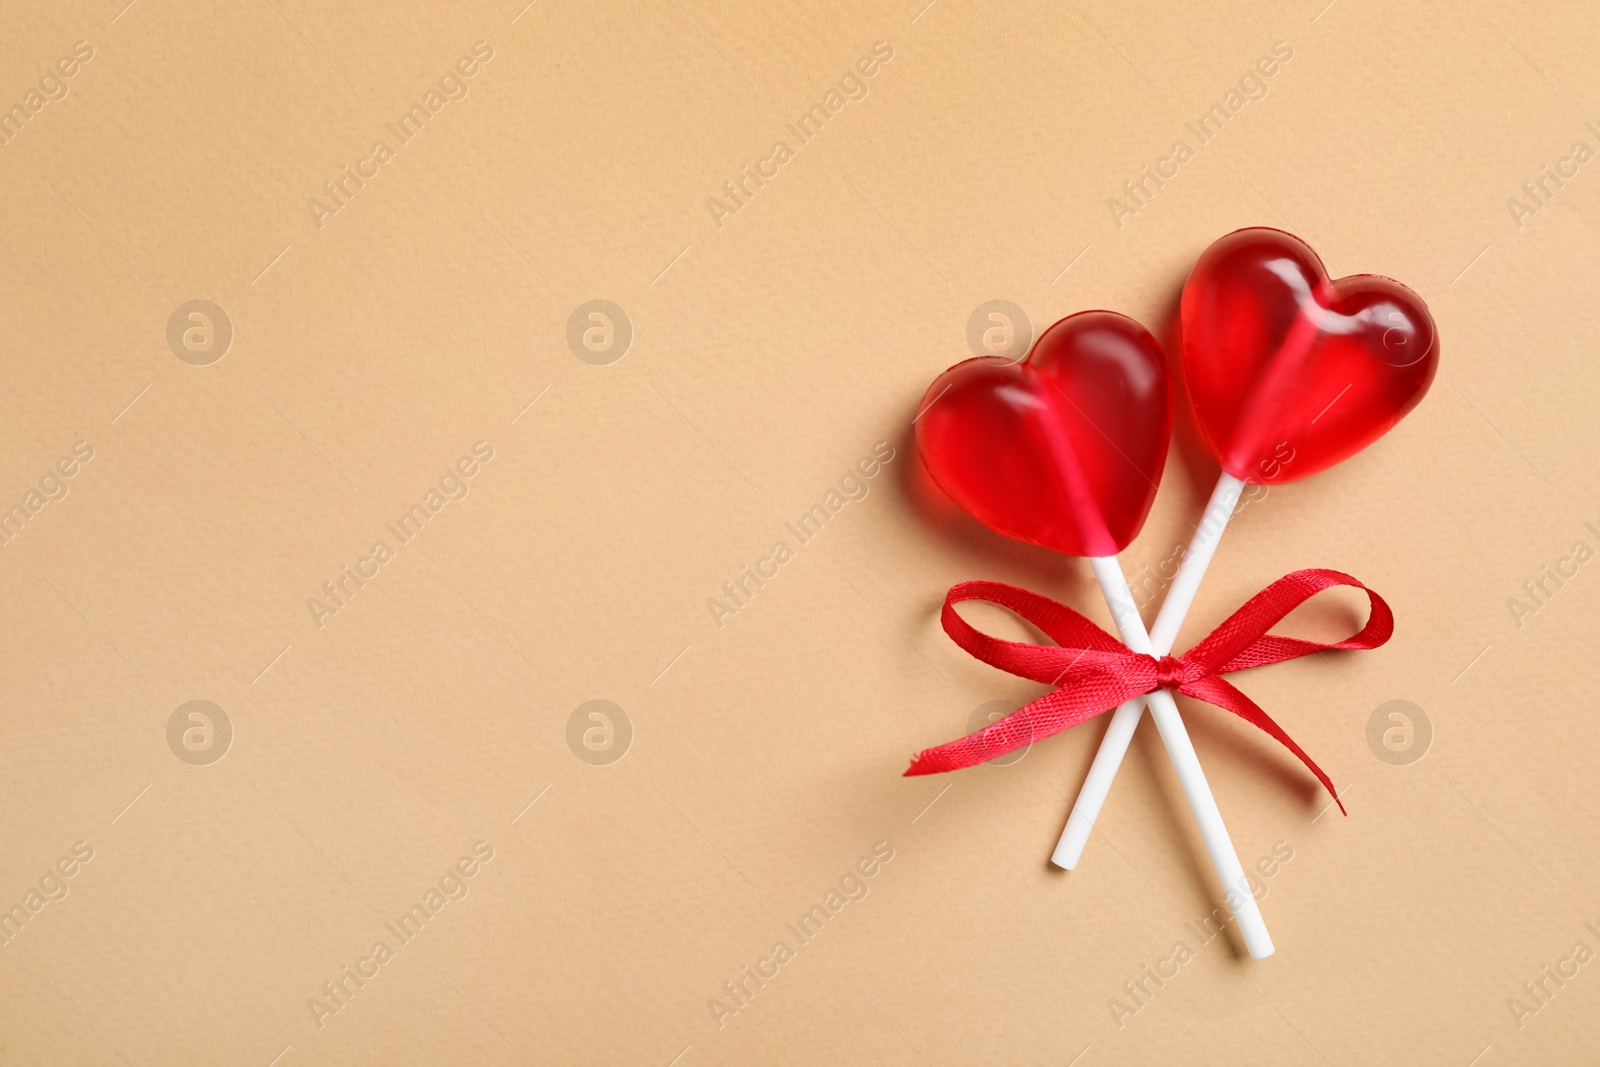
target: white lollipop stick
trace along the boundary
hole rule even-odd
[[[1253,959],[1261,959],[1273,954],[1274,946],[1257,905],[1171,693],[1160,688],[1146,696],[1154,720],[1202,836],[1205,845],[1247,949]],[[1090,557],[1090,563],[1125,645],[1133,651],[1150,654],[1153,647],[1116,558],[1112,557]]]
[[[1169,654],[1227,523],[1242,492],[1245,483],[1223,471],[1150,632],[1151,655],[1159,656]],[[1137,727],[1145,705],[1144,696],[1117,707],[1051,859],[1060,868],[1074,869],[1087,843],[1099,813]]]

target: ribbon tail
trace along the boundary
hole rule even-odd
[[[1070,728],[1106,712],[1137,695],[1135,686],[1104,678],[1078,689],[1058,689],[1046,694],[1013,713],[970,735],[921,752],[914,757],[904,776],[918,776],[945,772],[974,766]]]
[[[1245,694],[1223,678],[1212,675],[1181,686],[1179,691],[1233,713],[1267,733],[1298,757],[1323,785],[1344,815],[1348,814],[1331,779],[1283,729],[1275,720]]]

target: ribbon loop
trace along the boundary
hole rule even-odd
[[[950,588],[940,619],[951,640],[971,655],[1006,672],[1056,687],[1007,717],[967,736],[919,753],[904,774],[910,776],[937,773],[975,765],[1091,719],[1123,703],[1164,687],[1231,711],[1266,732],[1296,755],[1338,801],[1337,793],[1330,779],[1269,715],[1221,675],[1329,650],[1371,650],[1387,642],[1393,632],[1393,612],[1379,595],[1348,574],[1326,569],[1304,569],[1284,576],[1250,599],[1197,645],[1181,656],[1156,657],[1133,652],[1081,613],[1040,594],[999,582],[967,581]],[[1318,593],[1340,585],[1360,589],[1369,597],[1369,618],[1359,631],[1343,641],[1327,643],[1271,635],[1268,631],[1294,609]],[[1033,624],[1056,643],[1051,646],[1005,640],[982,633],[959,615],[956,604],[976,599],[1003,606]]]

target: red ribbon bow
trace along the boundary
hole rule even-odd
[[[954,642],[974,657],[1015,675],[1057,686],[1053,691],[975,733],[917,754],[905,774],[909,776],[944,772],[978,764],[1091,719],[1127,701],[1160,688],[1172,689],[1228,710],[1268,733],[1295,754],[1339,802],[1332,781],[1267,713],[1220,675],[1329,650],[1369,650],[1384,644],[1393,633],[1393,612],[1380,596],[1349,575],[1326,569],[1305,569],[1284,576],[1250,599],[1196,646],[1180,657],[1136,654],[1080,613],[1040,594],[999,582],[969,580],[950,589],[942,613],[942,625]],[[1317,593],[1338,585],[1361,589],[1370,598],[1369,618],[1362,630],[1342,642],[1323,643],[1271,635],[1267,632],[1291,611]],[[998,603],[1031,622],[1057,643],[1053,646],[1002,640],[980,632],[958,615],[954,605],[967,599]]]

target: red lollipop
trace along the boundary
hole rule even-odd
[[[1433,320],[1419,296],[1398,282],[1375,275],[1354,275],[1331,281],[1318,255],[1300,239],[1274,228],[1249,228],[1227,234],[1205,250],[1184,286],[1181,304],[1183,369],[1203,440],[1227,473],[1247,482],[1273,484],[1302,479],[1348,458],[1384,434],[1418,403],[1436,375],[1439,347]]]
[[[1350,457],[1389,430],[1420,401],[1436,374],[1439,346],[1434,322],[1421,299],[1401,283],[1375,275],[1354,275],[1331,281],[1317,253],[1293,235],[1271,228],[1247,228],[1226,235],[1205,249],[1184,286],[1181,302],[1183,371],[1201,436],[1224,470],[1151,629],[1152,645],[1161,654],[1170,649],[1246,481],[1274,485],[1307,477]],[[1053,859],[1063,867],[1075,866],[1136,727],[1141,710],[1135,707],[1114,714]]]
[[[1157,341],[1135,320],[1109,311],[1087,311],[1064,318],[1045,331],[1022,363],[987,357],[960,362],[937,377],[925,395],[915,435],[918,452],[934,480],[971,515],[1000,534],[1080,557],[1114,556],[1134,538],[1148,514],[1164,465],[1172,423],[1167,365]]]
[[[961,506],[995,532],[1088,559],[1125,643],[1135,652],[1155,652],[1115,555],[1137,535],[1149,511],[1165,461],[1171,426],[1169,384],[1162,350],[1147,330],[1129,318],[1104,310],[1065,317],[1043,333],[1023,363],[981,358],[960,363],[940,375],[927,392],[916,425],[916,448],[934,480]],[[1272,944],[1240,864],[1171,694],[1163,689],[1149,695],[1154,718],[1248,948],[1256,959],[1271,954]],[[1115,717],[1133,726],[1146,700],[1142,697],[1121,706]],[[1076,813],[1086,839],[1095,813]]]

